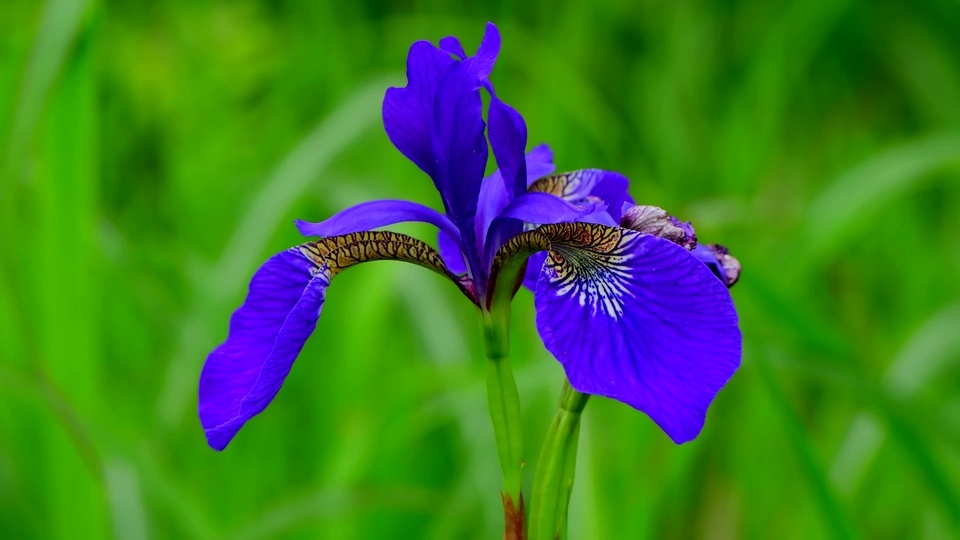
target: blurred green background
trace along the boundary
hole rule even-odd
[[[498,467],[484,398],[484,370],[477,312],[447,281],[415,267],[396,263],[363,265],[338,278],[316,330],[277,400],[221,454],[207,448],[195,413],[197,378],[206,353],[225,338],[229,314],[242,300],[248,278],[265,257],[300,241],[293,218],[320,220],[349,204],[373,198],[406,198],[440,206],[430,181],[389,144],[379,119],[384,88],[404,84],[403,66],[410,42],[455,34],[473,51],[488,19],[500,25],[504,46],[493,79],[500,94],[526,116],[531,142],[551,143],[560,170],[602,166],[629,175],[634,197],[693,221],[702,240],[727,243],[745,267],[734,292],[744,331],[744,365],[713,404],[704,433],[692,443],[676,447],[648,418],[618,403],[596,399],[586,408],[570,538],[956,538],[960,530],[960,8],[955,1],[531,2],[448,7],[446,2],[173,1],[97,2],[4,0],[0,8],[0,534],[5,538],[497,538],[501,532]],[[563,373],[534,332],[531,294],[522,291],[515,303],[513,349],[524,411],[530,467],[549,421]],[[429,228],[401,229],[432,241]]]

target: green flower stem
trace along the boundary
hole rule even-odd
[[[522,470],[523,460],[522,421],[519,397],[508,354],[509,303],[505,302],[484,316],[484,331],[487,360],[487,384],[488,402],[503,479],[503,500],[507,532],[506,538],[523,538],[525,526],[522,492]]]
[[[530,540],[542,540],[562,538],[566,536],[567,512],[574,479],[581,414],[588,400],[589,395],[576,392],[565,379],[561,394],[557,412],[550,425],[539,457],[533,485],[529,523]]]

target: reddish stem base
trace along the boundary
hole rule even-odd
[[[501,494],[504,511],[505,525],[504,536],[504,540],[527,540],[527,535],[524,502],[522,492],[519,498],[519,507],[515,506],[514,502],[510,496],[505,494]]]

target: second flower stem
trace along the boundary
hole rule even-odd
[[[568,506],[574,479],[581,415],[590,395],[580,393],[573,389],[565,379],[557,411],[550,425],[538,461],[531,496],[531,507],[529,525],[530,540],[565,538]]]

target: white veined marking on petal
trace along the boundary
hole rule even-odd
[[[560,296],[573,295],[581,307],[589,306],[592,315],[596,315],[598,309],[602,309],[608,316],[617,319],[623,315],[623,295],[632,295],[627,286],[630,275],[629,268],[623,264],[631,255],[586,254],[567,249],[560,249],[564,262],[550,264],[555,274],[550,280],[557,286],[556,294]]]

